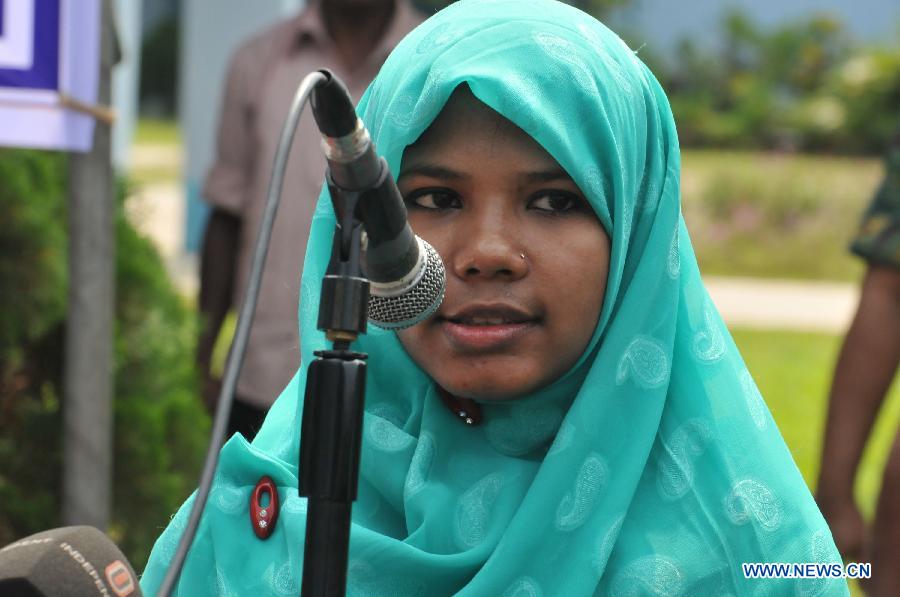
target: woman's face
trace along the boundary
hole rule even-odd
[[[579,188],[551,155],[521,129],[476,99],[466,87],[458,89],[430,128],[404,152],[398,186],[405,199],[413,229],[439,252],[447,269],[446,296],[439,310],[431,319],[397,334],[408,353],[437,383],[454,395],[481,400],[500,400],[514,398],[540,388],[560,377],[575,364],[590,340],[598,320],[604,296],[609,262],[609,238]]]

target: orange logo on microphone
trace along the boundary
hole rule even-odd
[[[116,560],[107,566],[105,570],[105,575],[109,585],[117,597],[126,597],[132,594],[135,589],[135,582],[130,572],[125,564],[121,560]]]

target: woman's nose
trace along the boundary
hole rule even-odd
[[[456,276],[464,280],[482,278],[488,279],[501,278],[511,281],[524,277],[528,272],[529,266],[524,245],[515,233],[515,225],[506,218],[492,221],[481,221],[457,231],[458,236],[456,242],[457,249],[453,257],[452,268]]]

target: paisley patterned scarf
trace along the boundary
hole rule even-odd
[[[402,597],[443,595],[525,597],[557,595],[847,595],[843,580],[748,580],[742,575],[742,562],[840,562],[827,528],[727,330],[703,286],[680,208],[680,157],[675,127],[667,98],[648,69],[617,36],[584,12],[551,0],[461,0],[427,20],[395,49],[357,107],[396,177],[404,150],[431,124],[457,86],[466,82],[477,98],[519,126],[557,160],[585,194],[612,241],[609,276],[600,319],[585,353],[570,371],[548,387],[512,402],[482,404],[484,423],[476,427],[463,426],[443,404],[433,381],[410,359],[393,333],[372,329],[356,346],[370,355],[359,502],[354,505],[348,585],[349,595]],[[252,446],[236,435],[223,448],[216,483],[178,587],[180,595],[296,595],[299,590],[307,504],[297,494],[298,435],[306,373],[313,351],[328,346],[316,325],[321,277],[328,261],[335,215],[324,192],[314,217],[304,270],[299,313],[303,366],[275,404]],[[274,533],[266,542],[254,537],[247,514],[250,492],[263,474],[275,479],[283,506]],[[161,581],[187,517],[190,498],[158,540],[141,582],[151,594]]]

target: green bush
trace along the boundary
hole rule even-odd
[[[763,30],[739,12],[731,12],[722,23],[721,51],[702,50],[690,40],[681,42],[673,60],[666,63],[651,58],[652,67],[668,93],[678,126],[681,143],[687,147],[715,147],[820,151],[839,153],[881,154],[891,133],[900,127],[900,48],[856,48],[839,21],[824,15],[818,15],[771,30]]]
[[[0,262],[0,288],[15,290],[3,293],[0,302],[0,471],[0,546],[26,534],[60,525],[62,369],[66,295],[66,235],[64,161],[59,155],[7,150],[0,153],[0,220],[11,234],[4,233]],[[195,317],[172,288],[158,254],[148,240],[138,235],[123,216],[124,189],[120,189],[116,218],[117,247],[114,358],[114,453],[113,510],[110,534],[138,569],[146,561],[152,542],[197,482],[210,422],[197,397],[197,378],[193,363]]]
[[[66,305],[66,247],[64,202],[54,197],[63,186],[61,163],[57,155],[40,159],[37,152],[6,152],[0,158],[0,207],[4,229],[0,239],[0,327],[0,358],[16,360],[21,357],[18,348],[43,336],[63,317]]]
[[[883,153],[888,137],[900,128],[900,49],[876,49],[858,51],[849,56],[839,68],[830,73],[827,83],[808,100],[799,123],[812,142],[818,141],[829,149],[842,152],[868,152]]]

